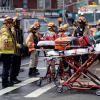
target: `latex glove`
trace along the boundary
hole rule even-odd
[[[21,44],[18,43],[16,44],[17,48],[21,48]]]

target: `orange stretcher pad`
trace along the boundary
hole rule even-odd
[[[66,50],[70,48],[70,42],[72,41],[73,37],[60,37],[56,39],[55,42],[55,49],[58,50]]]

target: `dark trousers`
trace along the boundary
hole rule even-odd
[[[17,77],[19,73],[21,64],[21,56],[19,55],[14,55],[13,58],[12,67],[12,71],[11,71],[13,75],[11,78],[11,80],[15,80]]]
[[[3,66],[2,73],[2,85],[4,85],[8,84],[9,80],[8,77],[10,77],[10,79],[13,75],[11,69],[12,71],[12,56],[14,55],[8,54],[2,54],[1,58],[2,57]]]

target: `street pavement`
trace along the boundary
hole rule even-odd
[[[22,65],[21,69],[23,69],[23,71],[19,73],[18,79],[22,80],[22,82],[13,86],[14,87],[10,87],[3,89],[2,90],[1,83],[0,84],[0,100],[35,100],[33,99],[40,100],[48,100],[46,99],[51,100],[51,99],[56,100],[67,100],[65,99],[70,100],[100,100],[100,96],[98,96],[95,94],[95,90],[85,91],[79,91],[71,90],[67,90],[61,93],[58,93],[54,84],[52,83],[47,83],[47,82],[40,87],[41,86],[37,86],[37,83],[40,78],[40,76],[45,76],[46,70],[46,63],[44,59],[43,58],[39,58],[39,62],[38,66],[40,74],[39,76],[35,77],[33,77],[29,78],[28,75],[28,69],[29,57],[22,59]],[[93,65],[92,70],[96,74],[99,76],[100,76],[99,66],[100,66],[99,62],[96,61]],[[0,73],[2,68],[1,66],[3,65],[0,65]]]

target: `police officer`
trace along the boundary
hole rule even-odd
[[[15,84],[9,79],[11,79],[13,75],[12,70],[12,66],[13,68],[12,63],[12,57],[16,52],[16,42],[11,30],[13,23],[13,19],[10,17],[6,17],[4,21],[4,24],[1,29],[1,33],[0,36],[1,34],[0,39],[0,51],[3,63],[2,78],[2,87],[5,88],[9,86],[13,86]]]

